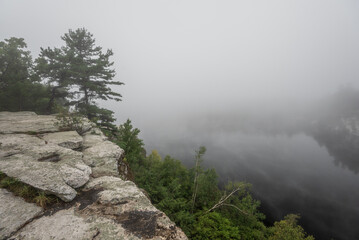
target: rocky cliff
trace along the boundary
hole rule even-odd
[[[86,119],[77,122],[76,131],[69,129],[55,116],[41,116],[31,112],[20,112],[16,113],[0,112],[0,172],[25,184],[40,190],[47,194],[55,195],[60,199],[58,203],[45,209],[27,201],[5,189],[0,188],[0,239],[187,239],[184,233],[163,213],[154,207],[142,191],[132,181],[126,181],[126,165],[122,162],[123,150],[106,138],[102,132]]]

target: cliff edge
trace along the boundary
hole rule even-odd
[[[5,189],[0,188],[0,239],[188,239],[185,235],[165,214],[154,207],[142,191],[132,182],[126,180],[127,167],[122,161],[124,151],[115,144],[107,140],[106,136],[92,123],[85,119],[77,123],[76,132],[70,129],[54,115],[37,115],[32,112],[0,112],[0,172],[25,184],[58,197],[60,203],[46,209],[40,207],[33,203],[28,202]]]

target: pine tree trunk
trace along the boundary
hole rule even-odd
[[[88,90],[85,86],[84,90],[84,94],[85,106],[86,109],[85,109],[87,117],[87,118],[91,120],[93,116],[90,112],[88,108],[89,106],[88,91]]]
[[[56,91],[57,87],[54,87],[51,92],[51,96],[46,109],[46,110],[49,115],[52,111],[53,106],[56,93]]]
[[[199,173],[199,169],[198,171],[199,165],[199,157],[196,157],[195,175],[194,182],[194,189],[192,197],[192,206],[191,211],[193,214],[194,204],[195,206],[196,197],[198,189],[198,178],[197,180]]]

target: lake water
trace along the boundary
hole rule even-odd
[[[157,149],[162,156],[168,154],[183,161],[186,165],[191,166],[193,162],[194,151],[201,145],[206,146],[207,152],[204,158],[204,166],[209,167],[214,167],[220,176],[221,181],[233,180],[246,181],[253,184],[253,193],[262,203],[262,210],[267,216],[268,222],[281,219],[288,213],[297,213],[301,215],[300,223],[306,231],[312,234],[318,239],[329,239],[350,240],[359,239],[359,176],[356,172],[359,166],[359,155],[349,157],[358,159],[357,164],[353,163],[348,166],[345,162],[345,156],[331,156],[326,146],[317,142],[312,136],[302,133],[289,135],[282,134],[244,133],[240,131],[211,131],[193,132],[183,131],[182,134],[168,134],[145,136],[145,141],[147,150]],[[355,150],[352,154],[356,154]]]

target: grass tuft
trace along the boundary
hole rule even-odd
[[[57,203],[59,203],[59,198],[53,195],[49,195],[42,191],[31,186],[21,182],[18,180],[14,178],[9,177],[5,174],[1,172],[0,173],[0,188],[4,188],[11,192],[15,195],[21,197],[26,201],[32,203],[34,203],[43,208],[47,208]]]

